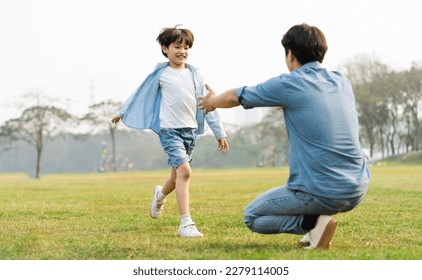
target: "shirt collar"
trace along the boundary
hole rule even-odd
[[[168,62],[161,62],[159,63],[158,63],[156,67],[157,69],[159,68],[163,68],[169,66],[170,63]],[[198,70],[197,68],[192,65],[191,65],[187,63],[186,62],[186,67],[192,71],[194,71]]]
[[[299,69],[312,68],[322,68],[322,67],[321,63],[317,61],[312,61],[314,62],[309,62],[301,66]]]

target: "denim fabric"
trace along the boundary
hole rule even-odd
[[[120,110],[119,115],[126,126],[137,129],[150,129],[158,134],[160,127],[160,122],[159,118],[160,114],[161,96],[161,89],[159,86],[159,81],[161,74],[169,64],[168,61],[157,65],[153,71],[141,84],[125,102]],[[217,110],[209,113],[205,115],[204,110],[199,110],[199,102],[197,102],[197,107],[196,120],[198,124],[197,134],[199,135],[205,133],[205,120],[218,140],[227,136],[223,127]],[[205,94],[205,88],[203,79],[198,69],[193,66],[188,64],[187,67],[192,71],[193,79],[198,96]]]
[[[254,232],[265,234],[287,233],[298,234],[305,234],[307,231],[300,228],[305,215],[333,215],[342,212],[346,212],[352,210],[363,200],[365,193],[355,198],[341,199],[332,199],[322,198],[283,186],[271,189],[259,196],[248,205],[244,211],[244,222],[247,227]]]
[[[294,189],[318,196],[336,199],[344,199],[358,197],[365,193],[369,184],[370,174],[363,157],[362,149],[359,140],[359,127],[354,95],[350,82],[344,75],[336,71],[329,71],[323,68],[319,62],[310,62],[289,73],[274,77],[258,85],[236,88],[236,94],[240,103],[245,108],[279,106],[283,107],[284,119],[290,145],[290,157],[289,162],[290,174],[287,183],[290,189]]]
[[[168,156],[168,163],[172,168],[176,168],[186,162],[190,162],[192,159],[192,154],[194,150],[196,141],[196,129],[190,128],[173,129],[171,128],[161,128],[159,131],[159,136],[160,142],[165,152]]]

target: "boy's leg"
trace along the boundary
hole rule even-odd
[[[165,182],[163,186],[162,193],[167,196],[169,194],[175,189],[176,179],[176,169],[172,168],[171,170],[171,174],[170,175]]]
[[[196,136],[195,133],[195,129],[160,129],[160,141],[165,151],[169,157],[169,165],[173,167],[173,170],[169,179],[168,178],[163,189],[163,194],[168,194],[175,189],[177,202],[180,215],[180,221],[178,233],[178,237],[186,237],[190,238],[195,237],[202,237],[202,234],[196,229],[195,224],[190,217],[189,198],[189,187],[191,172],[192,172],[189,163],[194,149]]]
[[[173,168],[169,177],[165,182],[163,186],[156,186],[153,193],[153,197],[152,202],[150,206],[150,216],[155,219],[159,217],[162,213],[164,208],[164,204],[166,203],[166,196],[172,192],[175,188],[175,186],[176,172]]]
[[[159,218],[162,213],[164,208],[164,204],[166,203],[166,196],[162,194],[162,186],[156,186],[154,189],[153,194],[153,198],[150,207],[150,216],[154,219]]]
[[[178,204],[180,216],[180,222],[178,232],[178,236],[182,238],[199,238],[204,236],[198,231],[190,215],[189,198],[189,185],[191,173],[191,169],[189,163],[185,162],[176,169],[176,196]]]
[[[190,163],[186,162],[181,165],[175,170],[176,174],[175,186],[176,190],[176,197],[178,205],[180,216],[182,216],[190,214],[189,203],[189,186],[191,173],[191,169],[189,164]]]

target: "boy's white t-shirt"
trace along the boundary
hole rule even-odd
[[[168,66],[161,75],[160,80],[160,85],[162,93],[162,98],[160,110],[160,128],[197,128],[196,113],[197,105],[195,89],[192,74],[188,68],[182,69],[175,69]]]

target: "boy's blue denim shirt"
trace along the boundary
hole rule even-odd
[[[153,71],[134,92],[123,105],[120,111],[119,116],[124,124],[129,127],[142,130],[145,129],[150,129],[158,134],[160,126],[160,119],[161,89],[159,86],[159,80],[162,73],[169,64],[168,62],[164,62],[158,64]],[[197,134],[199,135],[205,133],[205,127],[204,118],[207,122],[217,140],[226,137],[226,134],[220,120],[219,115],[216,110],[205,115],[204,111],[199,109],[199,103],[197,102],[196,120],[198,124]],[[205,90],[203,79],[194,66],[187,64],[187,66],[192,72],[196,93],[202,96],[205,94]]]
[[[354,95],[350,82],[344,75],[339,72],[327,70],[321,66],[319,62],[310,62],[289,73],[275,77],[255,86],[236,88],[236,94],[241,105],[246,109],[256,107],[283,107],[285,123],[290,145],[290,157],[289,161],[290,174],[287,183],[287,187],[327,198],[348,198],[357,197],[365,193],[369,182],[370,174],[365,163],[359,139],[359,128]]]

